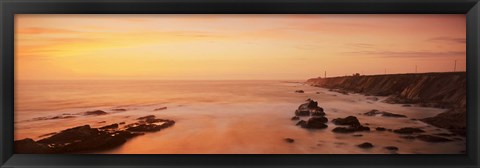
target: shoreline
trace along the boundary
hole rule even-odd
[[[362,114],[374,109],[417,118],[424,116],[433,116],[442,112],[442,109],[419,107],[405,107],[395,104],[389,104],[380,102],[387,97],[378,97],[376,101],[369,96],[354,94],[347,95],[298,83],[278,83],[270,85],[264,87],[280,87],[272,91],[281,93],[284,97],[275,96],[275,102],[265,97],[260,99],[269,101],[252,101],[244,102],[230,101],[226,103],[207,102],[186,104],[162,103],[146,107],[132,107],[122,111],[115,112],[104,109],[99,109],[111,114],[95,116],[81,116],[77,118],[52,120],[51,122],[76,120],[83,125],[91,121],[97,122],[107,118],[112,118],[112,120],[92,127],[96,128],[125,120],[127,125],[138,117],[149,115],[154,115],[158,118],[172,119],[176,122],[175,126],[158,132],[149,133],[130,139],[120,146],[107,150],[79,153],[103,153],[107,154],[150,153],[180,154],[185,153],[216,153],[237,154],[242,153],[275,154],[312,154],[321,153],[354,154],[387,154],[392,152],[382,147],[394,146],[400,149],[395,153],[403,154],[412,153],[461,153],[464,139],[441,143],[430,143],[419,140],[410,140],[402,138],[398,134],[385,131],[376,131],[377,126],[395,130],[405,126],[420,127],[429,134],[450,134],[445,130],[434,127],[419,121],[414,121],[409,118],[389,118],[378,116],[366,116]],[[318,106],[324,108],[325,116],[330,120],[325,124],[329,127],[324,130],[306,129],[294,125],[298,122],[291,120],[295,111],[308,97],[318,102]],[[340,134],[332,132],[336,125],[330,121],[337,118],[344,118],[351,115],[356,116],[362,125],[370,127],[370,132],[357,132],[350,134]],[[375,147],[366,150],[355,146],[364,142],[371,142]],[[422,148],[422,146],[427,144],[437,149]],[[153,109],[168,107],[157,112]],[[296,93],[295,90],[303,90],[305,93]],[[144,145],[146,144],[162,144],[161,146]],[[293,139],[292,143],[285,140],[287,138]],[[192,144],[192,139],[198,143]],[[357,138],[358,133],[363,135]],[[114,110],[110,106],[108,110]],[[300,118],[308,121],[308,118]]]

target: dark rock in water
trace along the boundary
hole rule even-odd
[[[444,128],[449,130],[452,132],[461,136],[466,136],[466,109],[459,109],[455,110],[450,110],[446,112],[435,115],[437,116],[421,119],[419,120],[426,123],[427,123],[440,128]]]
[[[412,107],[412,105],[410,104],[403,104],[402,107]]]
[[[122,125],[126,123],[124,122],[121,122],[117,124]]]
[[[290,119],[292,120],[297,120],[301,119],[297,116],[295,116]]]
[[[115,108],[117,109],[112,109],[112,111],[121,112],[128,111],[126,109],[120,108]]]
[[[332,132],[339,133],[350,133],[364,131],[370,131],[370,128],[368,127],[360,126],[354,127],[348,126],[350,127],[337,127],[332,130]]]
[[[102,127],[98,129],[96,128],[92,128],[88,125],[80,126],[64,130],[54,134],[49,137],[36,141],[29,139],[18,140],[14,142],[15,146],[15,153],[34,154],[70,153],[75,152],[101,150],[108,149],[120,146],[127,141],[127,139],[144,134],[144,132],[154,132],[172,126],[175,122],[171,120],[159,119],[155,120],[161,120],[162,124],[155,124],[145,123],[145,121],[140,121],[137,123],[132,124],[126,127],[126,130],[118,130],[118,124],[114,124]],[[147,117],[146,120],[156,118]],[[143,124],[139,122],[144,122]]]
[[[320,94],[320,92],[316,92],[316,94]]]
[[[117,129],[119,125],[117,124],[112,124],[110,125],[105,126],[103,127],[98,128],[100,129]]]
[[[415,136],[408,135],[406,136],[400,136],[400,138],[412,140],[416,138]]]
[[[302,90],[296,90],[295,93],[304,93],[304,91]]]
[[[391,117],[402,118],[406,118],[407,116],[399,114],[392,113],[383,111],[379,111],[379,110],[374,109],[368,112],[364,113],[364,115],[369,116],[375,116],[380,114],[385,117]]]
[[[379,99],[380,98],[374,97],[367,97],[367,100],[378,101]]]
[[[291,138],[285,138],[284,140],[289,143],[293,143],[295,140]]]
[[[298,121],[296,125],[299,126],[303,127],[301,128],[306,128],[307,124],[307,122],[303,120],[300,120],[299,123]]]
[[[144,121],[147,123],[151,123],[149,124],[153,123],[166,122],[170,122],[170,120],[160,119],[152,118],[148,118]]]
[[[64,119],[72,118],[76,118],[75,116],[67,115],[68,116],[62,115],[58,115],[60,116],[48,117],[41,117],[33,118],[32,121],[48,120]]]
[[[332,120],[333,123],[337,125],[346,125],[350,127],[337,127],[332,130],[333,132],[340,133],[349,133],[361,131],[370,131],[370,128],[365,126],[361,125],[359,121],[356,117],[352,116],[349,116],[345,118],[337,118]]]
[[[382,116],[387,117],[391,117],[402,118],[406,118],[407,116],[399,114],[391,113],[387,112],[384,112],[383,111]]]
[[[166,110],[168,108],[166,107],[162,107],[154,109],[154,111]]]
[[[76,140],[87,139],[93,136],[97,136],[100,132],[98,129],[92,128],[88,125],[83,125],[85,126],[80,126],[64,130],[48,138],[42,139],[36,142],[47,144],[55,143],[60,144],[68,143],[72,142]]]
[[[362,137],[364,135],[360,134],[355,134],[352,136],[357,137]]]
[[[18,140],[14,142],[15,153],[28,154],[49,154],[54,153],[52,149],[51,151],[51,148],[45,144],[38,143],[33,140],[34,139],[27,138],[26,139]]]
[[[407,127],[403,127],[405,128],[402,128],[398,129],[392,131],[399,134],[406,134],[421,133],[426,132],[419,128]]]
[[[154,115],[150,115],[146,116],[137,118],[137,120],[145,120],[150,118],[150,119],[154,118],[153,119],[157,117]]]
[[[333,129],[332,132],[341,133],[351,133],[355,132],[355,129],[348,127],[337,127]]]
[[[307,108],[312,109],[318,108],[318,102],[312,100],[308,100],[308,103],[306,103],[307,107]],[[323,112],[323,109],[322,110]]]
[[[92,128],[88,125],[67,129],[47,138],[38,141],[34,143],[36,147],[43,150],[42,153],[64,153],[80,151],[89,150],[95,150],[106,149],[116,147],[126,142],[126,137],[120,136],[116,136],[104,131],[99,131],[98,129]],[[39,149],[32,148],[27,147],[32,145],[31,141],[27,145],[20,143],[17,144],[18,141],[14,141],[16,145],[21,152],[17,151],[17,152],[22,153],[34,153]]]
[[[174,125],[175,122],[170,120],[170,121],[164,123],[160,125],[154,124],[141,124],[127,128],[126,130],[128,131],[137,132],[156,132],[161,130],[162,129],[167,128]]]
[[[348,125],[354,127],[360,126],[361,125],[359,121],[356,117],[352,116],[349,116],[345,118],[337,118],[332,120],[333,123],[337,125]]]
[[[366,149],[374,147],[373,146],[373,144],[366,142],[358,145],[357,144],[358,147]]]
[[[382,113],[378,110],[374,109],[370,111],[364,113],[364,115],[369,116],[374,116]]]
[[[306,126],[306,128],[319,129],[323,129],[329,127],[324,123],[328,122],[328,119],[324,117],[312,117],[307,121]]]
[[[311,110],[311,115],[314,116],[324,116],[325,115],[325,111],[324,113],[323,108],[319,107],[317,107]]]
[[[391,151],[397,151],[400,149],[398,147],[392,146],[387,146],[385,147],[384,148]]]
[[[310,115],[310,111],[306,111],[296,110],[295,113],[296,116],[309,116]]]
[[[418,135],[416,138],[423,141],[428,142],[436,143],[443,142],[447,142],[452,141],[452,140],[445,138],[437,136],[429,135]]]
[[[319,107],[317,102],[310,99],[309,100],[308,98],[307,103],[301,104],[295,112],[295,115],[300,116],[308,116],[311,114],[317,116],[321,116],[325,115],[323,108]]]
[[[377,127],[376,130],[379,131],[386,131],[386,128],[381,127]]]
[[[99,121],[101,122],[97,122],[100,123],[106,123],[106,121]]]
[[[85,115],[104,115],[109,114],[107,112],[100,110],[96,110],[92,111],[88,111],[83,114]]]

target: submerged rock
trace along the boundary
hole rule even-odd
[[[370,142],[367,142],[357,145],[358,147],[366,149],[371,148],[373,148],[373,144],[369,143]]]
[[[168,108],[166,107],[162,107],[154,109],[154,111],[158,111],[165,110]]]
[[[292,120],[297,120],[301,119],[297,116],[295,116],[290,119]]]
[[[112,109],[112,111],[120,112],[124,112],[128,110],[121,108],[115,108],[117,109]]]
[[[377,127],[376,130],[379,131],[386,131],[386,128],[381,127]]]
[[[337,127],[332,130],[332,132],[339,133],[350,133],[364,131],[370,131],[370,129],[371,128],[362,126],[358,126],[356,127]]]
[[[85,115],[104,115],[108,114],[108,113],[102,110],[96,110],[92,111],[88,111],[83,114]]]
[[[325,117],[311,117],[307,122],[306,124],[306,128],[317,129],[323,129],[329,127],[324,123],[328,122],[328,119]]]
[[[304,93],[304,91],[302,90],[296,90],[295,93]]]
[[[418,135],[416,138],[423,141],[428,142],[436,143],[443,142],[447,142],[452,141],[452,140],[445,138],[437,136],[429,135]]]
[[[384,148],[391,151],[397,151],[400,149],[398,147],[392,146],[387,146],[385,147]]]
[[[153,119],[157,117],[154,115],[148,115],[146,116],[137,118],[137,120],[140,120]]]
[[[379,111],[379,110],[374,109],[365,113],[364,114],[364,115],[369,116],[375,116],[380,114],[385,117],[389,117],[402,118],[406,118],[407,116],[399,114],[392,113],[383,111]]]
[[[356,117],[352,116],[347,116],[349,117],[341,118],[337,118],[332,120],[333,123],[337,125],[345,125],[349,127],[337,127],[332,130],[333,132],[338,133],[350,133],[362,131],[370,131],[370,128],[365,126],[361,125],[359,121]]]
[[[405,127],[403,128],[398,129],[392,131],[399,134],[406,134],[421,133],[425,132],[425,131],[419,128],[407,127]]]
[[[58,115],[60,116],[46,117],[41,117],[33,118],[32,121],[48,120],[64,119],[75,118],[76,118],[76,116],[68,115]]]
[[[116,124],[113,124],[101,127],[98,129],[116,129],[120,126],[119,125],[115,123]]]
[[[333,123],[337,125],[346,125],[354,127],[359,126],[361,125],[358,119],[354,116],[349,116],[345,118],[337,118],[332,120]]]
[[[293,143],[295,140],[291,138],[285,138],[284,140],[289,143]]]

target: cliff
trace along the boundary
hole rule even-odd
[[[464,134],[466,123],[466,72],[447,72],[445,73],[427,73],[405,74],[372,75],[366,76],[355,75],[351,76],[324,78],[314,78],[310,79],[305,83],[315,86],[338,90],[345,92],[351,92],[379,96],[389,96],[386,103],[417,104],[421,106],[443,108],[450,109],[449,111],[430,118],[420,119],[424,122],[440,127],[449,129],[459,134]]]

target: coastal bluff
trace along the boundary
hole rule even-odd
[[[389,96],[384,102],[395,104],[413,104],[424,107],[432,107],[448,109],[449,110],[436,116],[419,120],[435,126],[448,129],[458,134],[464,135],[466,128],[466,72],[444,72],[442,73],[422,73],[400,74],[370,75],[362,75],[356,74],[348,76],[321,78],[322,77],[308,79],[306,83],[312,86],[327,88],[339,92],[347,94],[350,92],[373,96]]]

